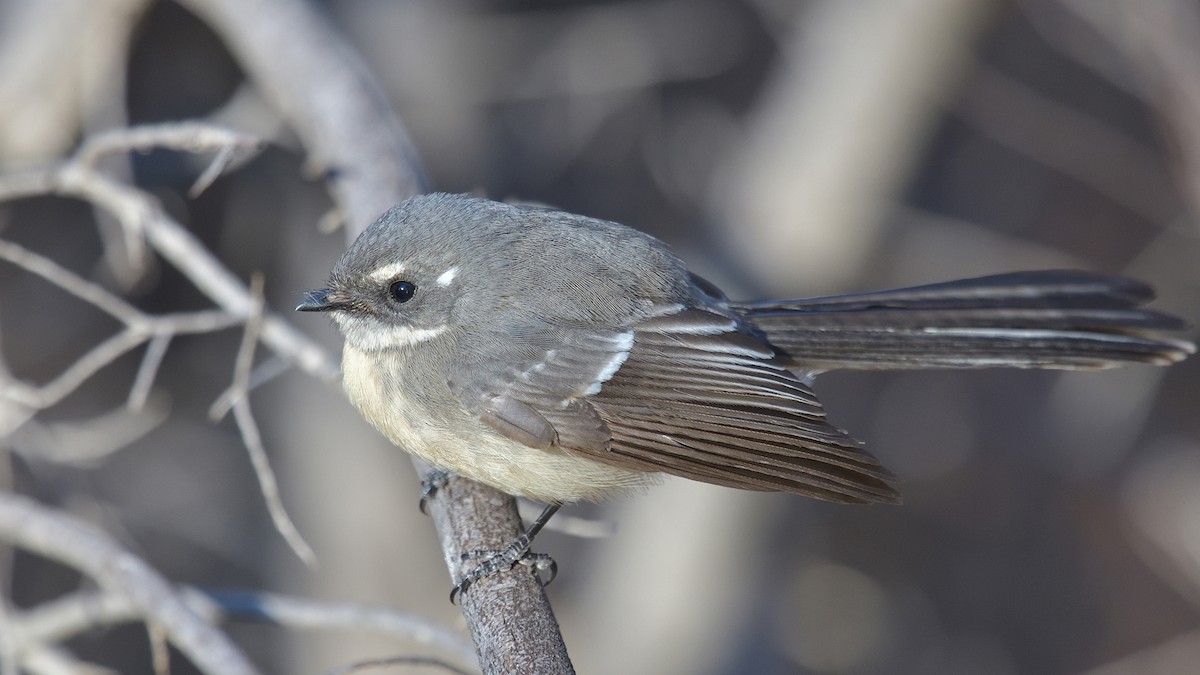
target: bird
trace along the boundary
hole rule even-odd
[[[899,502],[896,478],[852,436],[830,422],[812,387],[819,373],[843,369],[891,370],[1000,367],[1092,370],[1137,363],[1168,366],[1195,352],[1192,343],[1168,335],[1187,326],[1177,317],[1143,307],[1155,297],[1151,288],[1132,279],[1076,270],[1015,272],[885,291],[799,299],[738,302],[693,272],[660,240],[622,224],[534,205],[509,204],[465,195],[434,193],[413,197],[392,208],[360,234],[332,269],[326,287],[308,292],[296,310],[328,313],[344,336],[343,383],[350,400],[366,420],[397,446],[441,469],[548,505],[515,545],[463,585],[519,560],[543,525],[563,503],[599,500],[655,483],[665,474],[745,490],[786,492],[846,504]]]

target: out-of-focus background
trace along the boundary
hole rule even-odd
[[[906,285],[1016,269],[1072,267],[1127,274],[1155,285],[1163,309],[1200,322],[1200,6],[1188,0],[974,0],[662,0],[594,1],[340,0],[323,6],[379,77],[440,189],[535,201],[637,227],[667,241],[698,272],[738,298],[801,296]],[[564,514],[615,523],[616,534],[600,540],[545,533],[536,547],[556,557],[561,575],[548,590],[576,668],[586,673],[1188,673],[1200,658],[1200,360],[1176,366],[1084,374],[1000,371],[825,375],[816,384],[833,420],[860,438],[904,481],[901,507],[847,507],[675,481],[617,503],[568,507]],[[274,532],[234,423],[209,424],[205,411],[230,383],[240,330],[174,339],[144,412],[120,412],[142,357],[139,350],[114,362],[57,405],[0,436],[3,487],[86,516],[173,580],[210,588],[252,588],[402,608],[454,626],[459,621],[431,523],[417,511],[418,483],[408,459],[361,422],[338,391],[294,370],[254,391],[251,400],[287,506],[321,562],[308,570]],[[89,133],[127,125],[200,118],[270,139],[267,151],[193,200],[185,194],[203,165],[190,156],[159,150],[113,163],[112,172],[149,190],[237,275],[265,274],[267,306],[286,313],[306,287],[320,285],[346,242],[317,228],[332,204],[320,180],[304,170],[303,151],[207,25],[175,3],[137,0],[6,0],[0,3],[0,164],[6,172],[59,159]],[[105,225],[84,202],[49,197],[0,203],[0,237],[40,253],[158,313],[209,306],[174,267],[152,259],[139,275],[105,263]],[[0,353],[13,378],[44,383],[114,331],[113,320],[22,270],[0,261]],[[430,650],[365,634],[304,632],[235,623],[228,630],[267,672],[319,673],[356,659]],[[6,594],[17,607],[35,606],[84,583],[76,573],[22,552],[2,557]],[[75,654],[125,673],[152,673],[145,630],[134,625],[87,633],[67,644]],[[285,317],[335,352],[341,341],[322,316]]]

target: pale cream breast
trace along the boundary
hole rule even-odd
[[[610,466],[554,449],[544,450],[529,447],[500,435],[466,412],[446,389],[445,397],[418,396],[404,390],[404,373],[416,347],[365,352],[346,342],[343,354],[343,384],[351,401],[364,417],[391,441],[404,450],[436,466],[489,485],[507,493],[555,503],[600,499],[619,491],[643,486],[656,481],[657,475]],[[450,406],[435,414],[426,409],[431,405]]]

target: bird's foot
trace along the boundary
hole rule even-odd
[[[522,534],[511,544],[503,550],[495,551],[477,550],[464,553],[461,558],[464,562],[473,559],[482,559],[481,563],[465,575],[451,591],[450,599],[453,604],[472,584],[481,579],[513,568],[517,564],[528,566],[537,575],[543,586],[549,585],[557,576],[557,564],[550,555],[530,551],[530,538]],[[542,580],[542,572],[548,572],[548,578]]]
[[[435,496],[436,493],[447,485],[452,474],[449,472],[438,469],[435,469],[426,474],[422,481],[422,490],[419,502],[419,509],[422,514],[428,515],[427,506],[428,500]]]

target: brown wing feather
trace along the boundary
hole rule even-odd
[[[697,480],[746,489],[786,491],[834,501],[851,502],[893,502],[899,500],[890,475],[858,442],[825,421],[824,411],[810,388],[786,367],[768,344],[739,329],[735,320],[719,314],[694,309],[635,325],[634,345],[620,370],[589,401],[612,434],[611,447],[604,453],[587,452],[590,456],[613,464],[669,473]]]
[[[675,306],[628,329],[607,331],[561,327],[540,331],[537,345],[511,341],[507,358],[475,362],[450,382],[459,399],[487,425],[507,437],[534,448],[559,449],[619,467],[666,473],[711,483],[747,489],[791,492],[834,501],[862,503],[898,501],[889,473],[851,437],[825,421],[825,413],[813,392],[777,357],[772,347],[742,328],[738,319],[712,312]]]

